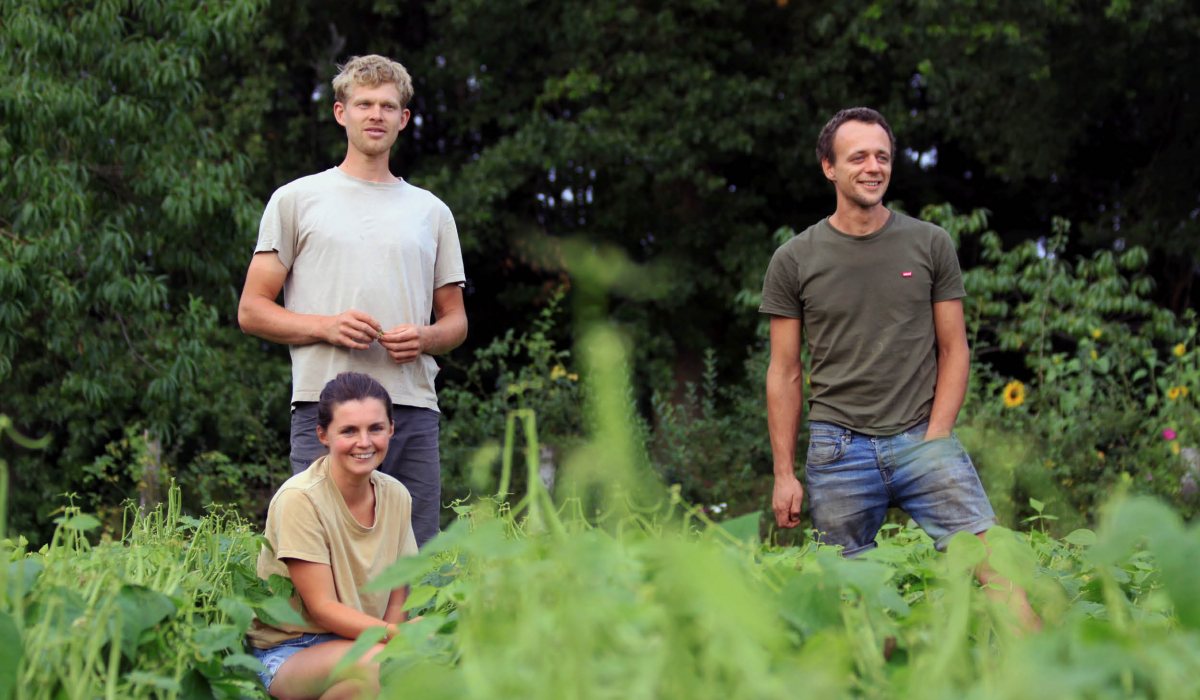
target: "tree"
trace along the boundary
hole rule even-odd
[[[142,477],[138,463],[127,464],[138,443],[159,448],[170,461],[224,448],[236,459],[259,461],[269,440],[261,404],[286,390],[286,369],[277,361],[267,364],[255,344],[219,320],[217,309],[236,299],[237,270],[246,266],[261,205],[247,187],[256,153],[261,153],[260,117],[266,102],[265,84],[254,77],[251,60],[261,29],[262,0],[225,0],[195,4],[106,2],[86,3],[0,0],[0,158],[9,164],[0,175],[0,407],[26,434],[53,436],[50,449],[17,455],[13,458],[19,530],[44,524],[65,490],[83,493],[93,504],[118,502]]]

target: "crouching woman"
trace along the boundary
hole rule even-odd
[[[349,671],[334,678],[329,675],[361,632],[370,628],[386,627],[389,639],[406,620],[404,588],[372,593],[359,590],[400,557],[418,552],[411,524],[411,496],[398,480],[377,471],[385,455],[393,429],[391,400],[385,389],[369,375],[345,372],[326,384],[319,398],[317,435],[329,452],[283,484],[270,502],[265,533],[273,551],[263,547],[256,566],[260,579],[276,574],[289,578],[297,591],[291,605],[299,610],[306,624],[273,626],[256,619],[247,634],[254,653],[267,670],[260,675],[271,696],[290,700],[371,697],[378,691],[378,665],[371,660],[384,646],[378,643]]]

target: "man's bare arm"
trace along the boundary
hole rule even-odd
[[[801,320],[771,315],[770,328],[770,342],[771,354],[766,383],[768,422],[774,465],[775,481],[773,497],[773,507],[779,527],[792,528],[798,526],[804,490],[795,475],[796,442],[801,423],[803,392],[803,366],[801,360]]]
[[[380,324],[367,313],[350,309],[334,316],[295,313],[284,308],[276,302],[289,271],[280,260],[277,251],[256,253],[252,259],[238,308],[238,321],[243,332],[279,343],[298,345],[323,342],[355,349],[366,349],[372,340],[377,339],[381,330]]]
[[[933,405],[925,440],[949,437],[953,428],[965,397],[968,383],[970,364],[968,344],[961,298],[932,304],[938,355],[938,371]]]
[[[395,362],[400,363],[412,362],[422,354],[435,355],[447,352],[461,345],[467,335],[468,325],[461,287],[456,283],[436,288],[433,293],[433,309],[436,323],[424,326],[411,324],[402,325],[385,332],[380,342]]]

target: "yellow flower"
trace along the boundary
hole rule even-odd
[[[1004,403],[1007,408],[1011,408],[1019,406],[1023,404],[1025,399],[1025,391],[1024,384],[1017,379],[1008,383],[1005,387],[1003,397]]]
[[[1172,443],[1171,448],[1173,455],[1180,455],[1181,449],[1178,441]]]
[[[1092,350],[1090,354],[1091,359],[1094,360],[1098,359],[1098,355],[1096,351]]]
[[[1106,457],[1105,453],[1102,451],[1097,451],[1097,457],[1100,461],[1104,461]]]
[[[1055,355],[1052,359],[1053,364],[1059,364],[1060,362],[1060,357],[1056,356]]]
[[[1172,401],[1175,401],[1182,397],[1186,396],[1188,391],[1186,387],[1182,386],[1176,386],[1169,389],[1166,396]]]
[[[578,375],[574,373],[572,373],[567,375],[567,378],[572,381],[578,381]]]
[[[1184,343],[1179,343],[1174,347],[1172,351],[1174,355],[1178,357],[1184,355],[1186,349]]]
[[[557,365],[553,368],[550,376],[551,380],[556,380],[562,377],[568,376],[566,371],[561,365]]]
[[[1099,339],[1102,335],[1102,331],[1099,329],[1094,329],[1092,332],[1092,337],[1095,339]]]

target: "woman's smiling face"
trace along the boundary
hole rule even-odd
[[[327,429],[318,428],[318,437],[330,450],[331,466],[349,475],[366,476],[381,465],[388,448],[389,441],[395,426],[389,421],[384,403],[377,399],[345,401],[334,408],[332,418]]]

